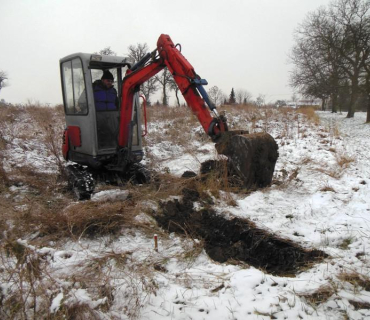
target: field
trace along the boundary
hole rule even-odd
[[[246,190],[231,181],[222,173],[199,174],[201,164],[210,160],[222,160],[196,120],[186,108],[152,107],[149,111],[149,134],[145,141],[145,165],[152,170],[154,177],[150,185],[128,184],[122,187],[100,184],[90,201],[77,201],[67,187],[61,150],[64,117],[62,107],[27,106],[0,107],[0,216],[0,319],[7,319],[314,319],[368,319],[370,315],[370,262],[367,256],[370,246],[370,125],[365,123],[366,113],[356,113],[355,118],[347,119],[345,115],[316,111],[311,108],[257,108],[250,106],[222,106],[232,129],[247,129],[251,132],[267,131],[279,144],[279,156],[272,185],[260,190]],[[185,171],[194,171],[198,176],[187,178],[181,177]],[[155,248],[154,236],[159,239]]]

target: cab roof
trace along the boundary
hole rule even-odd
[[[112,68],[117,67],[130,66],[134,64],[134,61],[129,58],[130,57],[114,56],[102,55],[98,54],[84,53],[78,52],[80,53],[74,53],[67,56],[61,59],[60,60],[60,64],[66,61],[68,61],[74,58],[80,58],[83,63],[93,68]]]

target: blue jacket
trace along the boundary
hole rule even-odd
[[[118,110],[118,100],[116,88],[112,87],[108,89],[102,84],[101,80],[98,80],[94,82],[93,87],[95,103],[96,110],[99,111],[114,110]]]

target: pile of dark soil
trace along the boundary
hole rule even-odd
[[[155,218],[161,227],[168,230],[170,232],[185,233],[194,238],[203,239],[205,243],[205,249],[208,255],[214,260],[220,262],[226,262],[227,260],[240,261],[265,270],[266,272],[278,275],[291,275],[313,262],[317,262],[328,256],[323,252],[319,250],[306,250],[289,240],[284,239],[256,227],[254,223],[245,219],[236,218],[228,219],[223,214],[218,214],[211,208],[204,209],[197,211],[193,208],[193,202],[198,201],[203,202],[198,192],[191,189],[183,189],[183,201],[175,200],[161,203],[162,212],[155,215]]]
[[[275,166],[278,156],[278,145],[272,136],[265,132],[246,134],[246,132],[233,131],[229,131],[222,134],[215,146],[219,154],[226,155],[230,161],[229,160],[229,165],[235,173],[243,182],[244,187],[248,189],[256,187],[259,188],[267,187],[271,184]]]

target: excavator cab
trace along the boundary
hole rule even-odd
[[[63,155],[65,159],[94,168],[99,168],[104,165],[114,163],[113,157],[117,157],[121,101],[122,80],[127,70],[132,65],[127,57],[108,56],[96,54],[76,53],[60,59],[60,69],[66,125],[63,144]],[[94,97],[94,84],[101,79],[102,73],[107,70],[113,74],[114,80],[113,84],[118,96],[116,106],[107,110],[99,107]],[[130,152],[135,155],[134,162],[140,161],[142,157],[142,146],[140,121],[141,117],[138,93],[135,93],[132,105],[132,112],[130,142]]]

